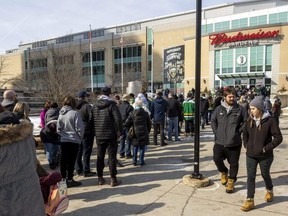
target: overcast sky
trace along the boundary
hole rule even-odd
[[[92,29],[117,25],[125,23],[158,17],[185,11],[194,10],[196,6],[196,0],[24,0],[2,0],[0,8],[0,54],[4,54],[6,50],[17,48],[20,43],[28,43],[33,41],[42,40],[65,35],[71,33],[89,30],[89,25],[91,24]],[[202,6],[205,7],[234,2],[245,1],[243,0],[202,0]]]

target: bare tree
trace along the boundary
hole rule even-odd
[[[47,49],[35,50],[31,50],[29,54],[29,64],[25,79],[21,78],[17,79],[18,84],[22,84],[23,88],[27,88],[27,83],[31,91],[32,90],[38,92],[38,95],[44,100],[54,101],[60,104],[64,98],[68,95],[74,96],[79,90],[84,89],[88,86],[88,80],[83,76],[82,67],[82,57],[76,46],[58,47],[56,46],[58,45],[50,44]]]

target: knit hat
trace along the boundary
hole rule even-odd
[[[265,111],[264,104],[264,102],[262,98],[260,97],[255,97],[250,103],[249,105],[257,108],[263,111]]]

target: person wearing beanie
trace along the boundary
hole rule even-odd
[[[242,211],[249,211],[255,207],[254,201],[255,187],[255,182],[258,164],[259,164],[262,176],[264,180],[266,189],[267,190],[264,199],[267,202],[272,202],[274,197],[272,179],[271,180],[270,170],[274,157],[273,153],[273,149],[277,147],[281,143],[283,139],[280,129],[275,120],[265,108],[263,99],[260,97],[255,97],[250,103],[250,116],[244,125],[243,130],[243,143],[246,150],[246,158],[247,180],[247,197],[243,204],[241,208]]]

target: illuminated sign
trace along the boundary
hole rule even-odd
[[[211,41],[211,43],[209,44],[216,46],[220,46],[224,44],[230,43],[245,42],[252,41],[266,39],[274,39],[279,38],[279,30],[269,31],[262,31],[261,29],[256,33],[249,33],[245,34],[241,32],[238,32],[238,34],[230,36],[226,35],[226,33],[222,33],[214,34],[210,35],[209,38]]]

